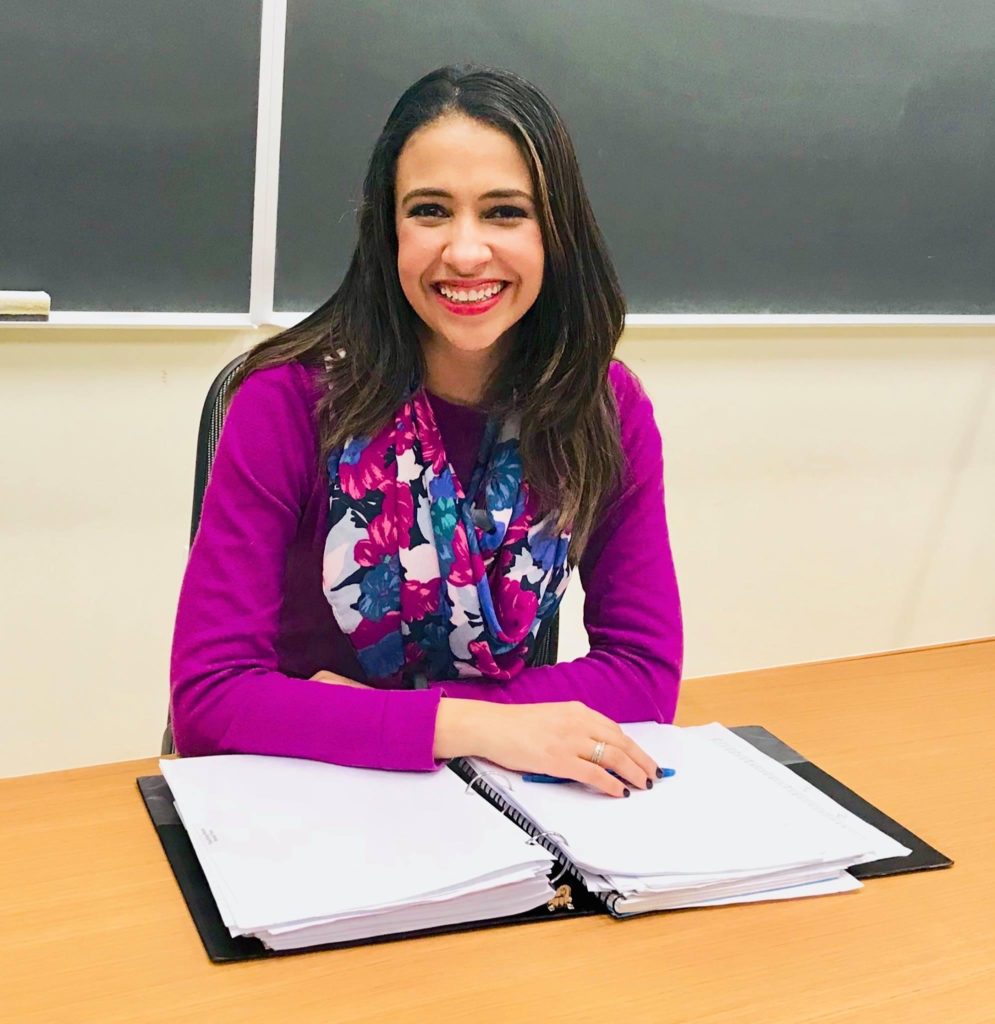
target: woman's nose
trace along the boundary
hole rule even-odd
[[[491,257],[491,251],[485,239],[480,225],[475,218],[458,218],[452,222],[450,235],[442,254],[443,260],[461,275],[466,276],[489,261]]]

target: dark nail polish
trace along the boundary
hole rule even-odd
[[[653,786],[653,782],[651,779],[647,779],[646,782],[646,788],[650,790]]]
[[[631,795],[630,790],[626,787],[623,792],[623,796],[627,798]]]
[[[656,775],[658,779],[662,779],[664,777],[664,773],[662,769],[658,767],[656,770]]]

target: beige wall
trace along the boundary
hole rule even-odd
[[[646,381],[664,434],[671,529],[685,603],[688,676],[995,635],[995,330],[984,328],[741,328],[633,329],[620,354]],[[164,718],[172,617],[186,550],[196,422],[204,392],[217,369],[252,339],[246,332],[4,328],[0,333],[0,776],[155,754]],[[562,653],[568,657],[584,650],[579,592],[568,598]]]

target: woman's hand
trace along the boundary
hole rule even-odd
[[[337,685],[342,685],[357,688],[372,688],[364,684],[350,679],[335,673],[325,670],[320,670],[310,677],[311,680]]]
[[[577,701],[518,705],[493,704],[485,701],[442,698],[437,719],[434,754],[438,759],[466,755],[478,755],[516,772],[540,773],[577,780],[615,797],[628,796],[627,783],[641,789],[649,788],[658,776],[658,767],[652,758],[624,733],[617,723]],[[592,760],[599,742],[605,742],[600,764],[595,765]],[[621,781],[610,774],[609,770],[621,777]]]

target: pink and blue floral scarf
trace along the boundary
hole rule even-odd
[[[529,661],[541,623],[555,614],[569,577],[567,554],[570,535],[549,532],[550,516],[537,521],[536,501],[522,477],[517,423],[488,421],[474,474],[464,490],[446,456],[432,407],[423,389],[417,389],[376,437],[351,439],[328,458],[329,528],[323,558],[323,590],[339,625],[352,643],[367,679],[386,679],[400,675],[409,683],[420,675],[432,680],[467,677],[512,678]]]

